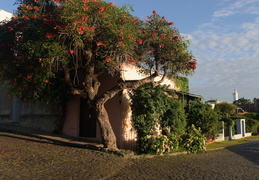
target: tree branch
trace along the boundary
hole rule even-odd
[[[107,91],[97,99],[97,103],[99,104],[103,104],[107,102],[108,100],[112,98],[118,93],[124,89],[130,88],[131,89],[135,89],[144,84],[154,82],[154,80],[159,74],[156,70],[152,75],[143,79],[139,80],[127,81],[123,81],[120,83],[119,83],[114,87]]]

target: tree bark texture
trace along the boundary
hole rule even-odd
[[[104,106],[104,103],[100,102],[97,102],[95,106],[95,110],[97,119],[100,127],[102,141],[104,145],[104,147],[109,149],[112,150],[117,150],[118,148],[117,149],[116,137],[110,123],[108,114]]]

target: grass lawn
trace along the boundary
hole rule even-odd
[[[231,146],[241,144],[247,143],[252,140],[258,138],[259,138],[259,135],[255,136],[252,136],[239,139],[226,141],[215,142],[215,143],[209,144],[205,147],[208,149],[219,148]]]

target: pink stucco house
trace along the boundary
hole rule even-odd
[[[134,148],[136,139],[136,133],[131,125],[131,110],[130,103],[129,90],[126,89],[122,92],[111,99],[105,104],[108,112],[111,124],[117,139],[117,144],[119,148],[130,149]],[[97,141],[101,141],[101,139],[98,124],[94,118],[88,115],[88,111],[90,111],[79,96],[75,96],[74,98],[70,100],[67,104],[67,114],[64,123],[63,130],[63,134],[72,136],[89,138]],[[102,83],[100,90],[100,92],[106,91],[115,85],[120,78],[124,80],[137,80],[145,78],[145,75],[139,72],[139,68],[131,64],[123,64],[121,73],[113,78],[106,74],[101,77]],[[167,85],[170,89],[175,90],[179,92],[181,96],[187,95],[188,96],[192,96],[187,93],[180,92],[173,81],[167,78],[161,83]],[[161,78],[154,79],[158,82]]]

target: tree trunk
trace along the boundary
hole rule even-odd
[[[128,88],[132,88],[135,89],[142,85],[146,83],[153,82],[155,77],[159,75],[156,71],[155,73],[148,77],[141,80],[131,81],[125,82],[114,87],[107,91],[96,100],[93,104],[94,110],[95,108],[96,117],[98,121],[100,127],[102,140],[105,148],[107,148],[111,150],[117,150],[116,136],[115,135],[109,120],[109,117],[104,105],[109,99],[113,98],[116,94],[124,89]]]
[[[95,111],[96,115],[100,128],[102,140],[105,148],[107,148],[111,150],[117,150],[118,148],[117,149],[116,137],[114,133],[110,123],[109,121],[109,117],[107,112],[104,106],[104,103],[102,102],[97,102],[95,105]]]

